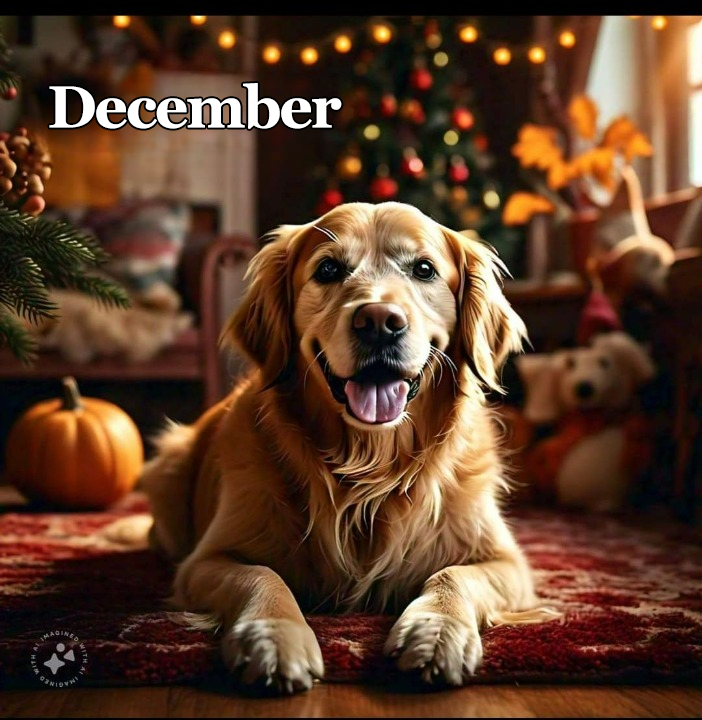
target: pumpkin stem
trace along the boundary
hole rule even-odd
[[[68,376],[62,379],[64,397],[62,409],[67,410],[75,410],[82,407],[81,398],[77,383],[74,377]]]

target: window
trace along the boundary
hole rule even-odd
[[[689,163],[690,181],[693,185],[702,186],[702,20],[688,28],[688,65],[687,72],[689,95],[689,108],[688,112],[689,124]]]

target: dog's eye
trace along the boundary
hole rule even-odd
[[[606,369],[610,367],[611,363],[608,357],[598,357],[598,362],[601,368]]]
[[[346,271],[344,266],[337,260],[330,258],[325,258],[318,265],[313,276],[316,281],[323,284],[341,281]]]
[[[430,262],[426,260],[420,260],[412,267],[412,273],[414,277],[420,280],[427,281],[432,280],[436,274],[436,270]]]

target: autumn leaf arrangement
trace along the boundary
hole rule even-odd
[[[617,116],[601,132],[599,126],[599,109],[596,103],[586,95],[576,95],[567,106],[568,127],[561,130],[556,127],[526,123],[519,129],[517,142],[512,146],[512,152],[523,168],[536,171],[535,185],[538,192],[519,191],[512,194],[504,204],[502,220],[507,225],[527,224],[536,213],[553,214],[559,206],[567,206],[573,211],[584,204],[597,207],[605,206],[612,197],[622,177],[622,168],[630,165],[636,156],[647,157],[653,155],[653,148],[647,137],[627,115]]]

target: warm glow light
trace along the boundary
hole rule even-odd
[[[497,209],[500,205],[500,198],[498,194],[495,190],[487,190],[483,196],[483,202],[486,207],[490,209]]]
[[[544,62],[546,58],[546,53],[544,48],[540,46],[532,46],[527,53],[529,61],[535,64],[540,64]]]
[[[626,16],[634,20],[639,19],[643,16]]]
[[[653,29],[658,30],[662,30],[667,26],[668,22],[667,18],[664,16],[654,16],[651,20],[651,25]]]
[[[316,63],[319,58],[319,54],[316,48],[312,46],[307,46],[301,50],[300,55],[300,59],[304,65],[312,65]]]
[[[380,44],[387,44],[392,38],[392,30],[386,23],[374,23],[371,28],[371,35],[374,41]]]
[[[433,49],[437,49],[441,45],[442,41],[442,37],[440,33],[436,32],[427,36],[426,40],[426,44],[428,48]]]
[[[118,28],[126,28],[130,25],[131,21],[131,16],[113,16],[113,25]]]
[[[575,36],[573,32],[569,30],[565,30],[559,34],[558,40],[560,45],[565,48],[571,48],[575,45],[576,41]]]
[[[274,64],[278,62],[281,58],[282,54],[281,49],[277,45],[273,44],[265,45],[262,51],[262,58],[265,63],[270,64]]]
[[[364,137],[369,140],[375,140],[379,138],[380,134],[380,128],[374,124],[370,124],[364,128],[363,133]]]
[[[512,55],[509,49],[505,47],[498,47],[493,54],[493,58],[496,64],[501,65],[506,65],[510,63]]]
[[[204,25],[207,19],[207,16],[190,16],[190,20],[191,24],[196,25]]]
[[[449,146],[453,146],[457,144],[459,140],[459,133],[451,129],[446,131],[443,137],[444,143]]]
[[[233,48],[236,43],[236,36],[234,32],[230,30],[223,30],[218,37],[218,45],[223,49],[229,49]]]
[[[472,25],[463,25],[459,30],[458,35],[460,40],[465,43],[471,43],[475,42],[478,38],[478,32],[476,28]]]
[[[354,155],[350,155],[342,158],[339,163],[339,168],[342,174],[347,177],[355,177],[362,171],[362,162],[360,158]]]
[[[346,53],[350,51],[352,47],[352,40],[348,35],[344,34],[340,34],[335,37],[334,43],[334,48],[337,52],[342,53]]]
[[[448,64],[449,60],[448,54],[442,51],[436,53],[433,58],[434,64],[438,67],[444,67]]]
[[[407,163],[407,166],[410,172],[414,174],[420,174],[424,168],[424,163],[420,158],[415,156],[409,159]]]

